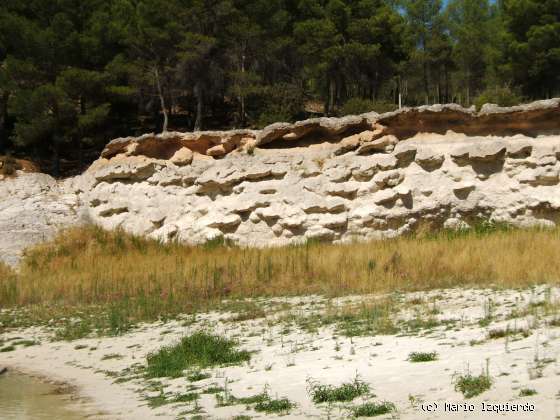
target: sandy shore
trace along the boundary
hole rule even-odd
[[[340,307],[370,302],[375,298],[367,296],[328,300],[318,297],[261,300],[256,302],[264,311],[265,317],[243,320],[242,312],[213,312],[171,321],[141,325],[123,336],[81,339],[69,342],[52,342],[53,331],[40,327],[7,332],[1,337],[4,343],[21,339],[34,340],[40,344],[0,353],[0,365],[60,381],[76,387],[81,407],[97,419],[204,418],[229,419],[242,415],[252,418],[269,418],[277,415],[256,412],[250,404],[235,404],[220,408],[216,400],[224,393],[240,398],[258,394],[266,388],[273,398],[287,398],[297,405],[283,418],[349,418],[352,408],[366,402],[391,401],[397,410],[378,418],[422,419],[480,419],[506,417],[510,419],[560,418],[560,366],[557,359],[560,348],[559,303],[560,289],[539,287],[531,290],[446,290],[393,296],[397,308],[392,316],[400,327],[394,334],[347,337],[339,324],[320,325],[326,314]],[[247,364],[205,370],[209,378],[190,382],[186,377],[148,381],[141,373],[148,354],[200,329],[239,340],[241,348],[254,352]],[[308,391],[311,382],[335,386],[355,380],[356,376],[370,386],[370,393],[351,402],[315,405]],[[454,388],[457,377],[470,373],[475,376],[487,371],[492,382],[490,389],[468,400]],[[437,352],[437,360],[421,363],[408,361],[411,352]],[[198,394],[197,402],[169,403],[169,397],[189,392]],[[535,411],[494,413],[482,410],[497,409],[496,403],[502,409],[526,409]],[[162,405],[152,404],[158,395],[163,397]],[[535,395],[520,396],[524,388]],[[221,387],[228,391],[210,392]],[[452,403],[473,405],[455,407]],[[460,408],[458,414],[449,410]]]

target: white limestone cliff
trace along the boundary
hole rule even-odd
[[[129,232],[162,240],[178,240],[185,243],[198,244],[218,238],[240,245],[266,246],[296,243],[311,239],[338,242],[393,237],[420,228],[465,227],[480,219],[499,221],[519,226],[554,226],[560,215],[560,98],[507,109],[487,105],[479,112],[454,105],[423,107],[379,115],[374,113],[337,119],[321,118],[291,124],[277,123],[261,131],[237,130],[229,132],[171,133],[113,140],[100,157],[83,175],[57,183],[45,175],[28,175],[0,182],[0,193],[11,196],[0,204],[0,258],[14,263],[15,249],[42,239],[41,223],[47,236],[57,229],[86,219],[107,229],[122,228]],[[19,222],[14,221],[29,211]]]

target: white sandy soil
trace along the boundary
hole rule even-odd
[[[297,406],[282,418],[351,418],[351,408],[368,401],[389,401],[395,405],[396,411],[376,418],[425,419],[549,419],[560,418],[560,329],[558,321],[560,310],[560,289],[540,287],[528,290],[473,290],[453,289],[394,296],[400,308],[393,318],[401,327],[398,334],[346,338],[335,324],[323,326],[314,332],[303,326],[301,320],[341,306],[376,299],[370,295],[329,300],[318,296],[254,301],[265,309],[266,317],[241,321],[234,321],[236,313],[213,312],[171,321],[142,325],[123,336],[82,339],[70,342],[52,342],[53,331],[40,327],[5,332],[0,338],[6,343],[15,337],[38,340],[40,344],[0,354],[0,365],[61,381],[76,387],[83,409],[91,413],[92,418],[123,419],[209,418],[230,419],[242,414],[254,418],[275,418],[276,414],[259,413],[243,404],[218,408],[216,395],[203,393],[210,386],[227,387],[230,396],[243,397],[259,394],[266,387],[273,398],[286,397]],[[240,348],[254,352],[250,361],[242,365],[205,369],[210,378],[190,383],[185,376],[177,379],[162,378],[159,385],[150,387],[147,379],[132,372],[145,366],[147,355],[200,329],[239,340]],[[351,403],[314,404],[308,390],[309,381],[336,386],[353,380],[357,376],[372,387],[370,396],[358,397]],[[468,401],[455,389],[454,379],[469,372],[477,376],[488,368],[493,387]],[[173,403],[150,409],[146,398],[159,395],[161,391],[168,397],[193,391],[201,395],[197,403]],[[499,414],[481,411],[483,403],[533,404],[535,412],[506,412]],[[439,358],[433,362],[413,363],[407,360],[410,352],[436,352]],[[401,322],[416,318],[437,320],[438,325],[431,328],[405,328]],[[495,339],[488,339],[488,331],[500,329],[527,330],[528,336],[517,334]],[[445,403],[473,403],[475,411],[454,413],[445,410]],[[536,395],[519,397],[522,388],[535,389]],[[486,316],[490,325],[478,322]],[[288,314],[298,321],[290,323]],[[430,406],[435,412],[424,411]]]

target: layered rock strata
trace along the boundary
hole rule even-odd
[[[46,205],[36,208],[45,218],[65,214],[47,225],[50,230],[82,220],[78,214],[107,229],[122,228],[133,233],[165,241],[174,240],[195,245],[219,238],[241,245],[258,246],[280,245],[313,240],[344,242],[392,237],[418,229],[441,227],[460,228],[487,219],[523,226],[539,225],[554,226],[560,215],[560,99],[555,99],[507,109],[487,105],[479,112],[454,105],[422,107],[378,115],[374,113],[337,119],[321,118],[290,124],[278,123],[259,131],[241,130],[227,132],[171,133],[114,140],[108,144],[101,157],[81,176],[58,183],[44,179],[46,192],[37,199]],[[16,238],[18,230],[6,220],[31,198],[28,194],[0,206],[0,229],[3,237],[11,228]],[[26,177],[0,182],[0,188],[26,191]],[[0,238],[0,250],[4,259],[5,242]]]

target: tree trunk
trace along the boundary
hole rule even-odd
[[[466,105],[468,108],[470,105],[470,89],[471,81],[470,70],[471,69],[467,68],[467,82],[466,99],[467,102]]]
[[[52,156],[52,174],[55,178],[56,177],[60,176],[60,141],[56,135],[53,139]]]
[[[200,131],[202,128],[202,124],[203,102],[203,91],[200,81],[195,84],[194,92],[197,99],[197,104],[196,117],[194,127],[194,131]]]
[[[7,112],[7,107],[9,96],[9,92],[4,92],[0,100],[0,153],[3,153],[5,148],[7,147],[7,132],[6,128]]]
[[[165,101],[161,85],[158,68],[154,66],[154,75],[159,98],[160,100],[160,104],[164,119],[162,131],[163,133],[167,132],[168,122],[168,115],[165,103]]]
[[[429,100],[429,90],[428,71],[427,64],[425,60],[424,59],[423,68],[423,80],[425,95],[426,101],[426,105],[428,104]]]
[[[328,86],[329,84],[328,98],[326,110],[327,117],[328,116],[332,115],[332,113],[334,109],[334,99],[336,88],[336,84],[335,80],[331,77],[329,79]]]
[[[449,83],[449,74],[448,69],[446,64],[444,71],[445,83],[445,102],[448,103],[450,102]]]
[[[243,91],[244,85],[241,90],[240,99],[240,104],[241,108],[240,113],[240,121],[241,127],[245,127],[245,96]],[[241,72],[243,76],[242,77],[242,83],[246,82],[245,81],[245,61],[246,57],[244,52],[243,52],[241,60]]]

